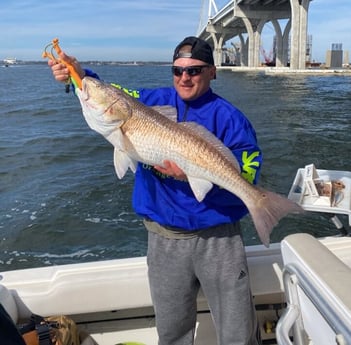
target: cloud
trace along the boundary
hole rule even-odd
[[[6,0],[0,8],[0,29],[2,33],[0,37],[0,59],[6,56],[15,56],[20,59],[39,59],[44,46],[57,36],[62,46],[67,52],[85,59],[93,59],[110,60],[114,57],[127,60],[152,59],[169,60],[175,45],[185,36],[196,34],[201,13],[207,14],[208,8],[200,8],[207,1],[171,0],[154,0],[150,1],[130,0],[85,0],[63,1],[21,0]],[[315,60],[324,61],[326,50],[330,49],[332,43],[342,43],[345,50],[350,50],[351,34],[349,20],[351,13],[350,0],[338,0],[334,2],[327,0],[315,0],[310,2],[308,31],[312,36],[312,56]],[[265,45],[265,49],[270,49],[273,34],[267,25],[264,31],[267,37]],[[218,8],[222,8],[229,1],[223,0],[216,0]]]
[[[15,55],[19,58],[27,58],[32,59],[41,54],[41,49],[55,37],[59,37],[62,46],[69,49],[75,47],[77,53],[89,58],[109,59],[109,55],[118,52],[118,56],[127,58],[127,51],[131,54],[130,59],[143,55],[140,50],[151,51],[145,55],[163,56],[172,47],[185,36],[195,34],[199,11],[198,4],[195,2],[182,0],[178,2],[159,0],[148,2],[136,0],[106,0],[102,2],[90,0],[79,0],[72,2],[43,2],[39,0],[16,0],[3,4],[0,11],[1,17],[7,19],[0,22],[0,29],[2,33],[0,41],[1,52],[7,50],[10,55]],[[25,10],[30,8],[30,16]],[[160,53],[155,53],[156,49],[160,49]]]

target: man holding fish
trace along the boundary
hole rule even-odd
[[[149,280],[159,338],[159,345],[193,345],[196,320],[196,300],[200,285],[207,298],[216,329],[218,345],[257,345],[261,343],[250,287],[248,268],[240,227],[240,219],[250,212],[262,242],[268,246],[271,229],[288,212],[299,212],[299,207],[281,196],[252,186],[257,182],[262,161],[262,155],[257,143],[255,131],[248,120],[236,107],[212,92],[209,84],[216,76],[212,48],[204,41],[195,37],[187,37],[176,47],[173,57],[173,87],[152,89],[126,90],[115,84],[108,85],[99,81],[97,76],[90,70],[84,70],[74,58],[61,53],[61,59],[74,65],[83,81],[82,90],[76,90],[86,120],[91,128],[105,136],[115,146],[114,159],[117,175],[121,179],[129,168],[135,172],[133,206],[137,214],[141,216],[148,231],[148,251],[147,256]],[[65,82],[70,74],[65,64],[49,61],[55,80]]]

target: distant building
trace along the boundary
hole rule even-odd
[[[307,64],[311,62],[312,58],[311,59],[312,55],[312,35],[307,35],[306,50],[306,62]]]
[[[349,67],[350,65],[349,51],[344,51],[343,58],[343,67]]]
[[[333,43],[332,45],[332,49],[327,51],[326,58],[326,67],[329,68],[342,68],[345,63],[343,54],[342,43]],[[348,52],[344,55],[346,56],[348,60]]]

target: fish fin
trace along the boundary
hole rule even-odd
[[[210,181],[193,177],[188,177],[188,181],[193,192],[195,196],[198,201],[199,202],[203,201],[203,200],[208,192],[210,191],[213,186],[213,185]]]
[[[290,213],[303,213],[304,211],[299,205],[283,196],[260,188],[259,189],[261,192],[261,199],[255,200],[254,205],[248,206],[249,210],[258,234],[261,241],[266,247],[269,247],[270,239],[270,235],[274,226],[278,224],[279,220],[285,216]]]
[[[135,173],[137,166],[137,162],[132,159],[123,151],[115,147],[114,152],[114,164],[116,173],[119,179],[122,179],[129,168],[131,169],[133,173]]]
[[[166,117],[170,120],[174,122],[177,122],[177,110],[175,107],[168,105],[164,105],[166,106],[152,106],[151,108],[156,111],[162,115]]]
[[[240,173],[241,171],[240,165],[238,161],[229,148],[225,146],[221,140],[219,139],[205,127],[197,123],[193,122],[180,122],[179,125],[187,128],[191,130],[194,134],[203,138],[209,142],[209,143],[215,147],[230,161],[231,161],[236,170]]]
[[[105,136],[106,140],[107,140],[116,148],[121,149],[119,150],[124,150],[124,136],[121,130],[120,131],[120,126],[123,125],[124,122],[122,120],[120,124],[119,122],[116,126],[115,130],[113,130],[110,134]]]

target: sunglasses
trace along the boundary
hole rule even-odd
[[[207,67],[210,67],[210,65],[199,65],[197,66],[190,66],[186,67],[172,66],[172,71],[173,75],[178,76],[182,76],[183,72],[185,72],[190,76],[196,76],[202,73],[202,70]]]

